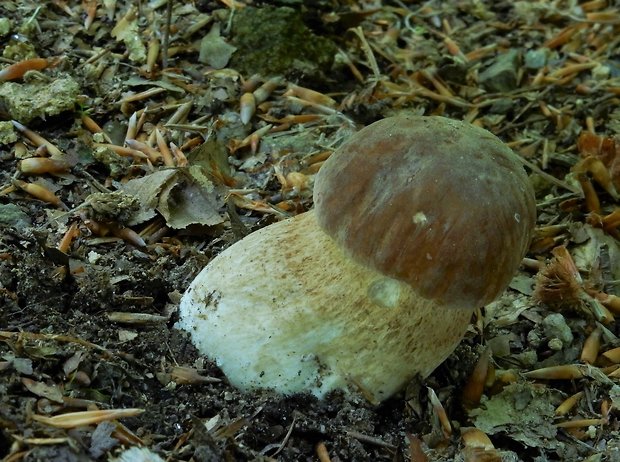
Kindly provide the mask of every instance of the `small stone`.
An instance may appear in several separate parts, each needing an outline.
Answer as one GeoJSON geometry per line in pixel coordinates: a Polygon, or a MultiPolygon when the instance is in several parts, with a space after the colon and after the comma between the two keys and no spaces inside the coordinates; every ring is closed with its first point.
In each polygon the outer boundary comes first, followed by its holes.
{"type": "Polygon", "coordinates": [[[519,64],[519,53],[517,49],[512,49],[496,57],[496,61],[479,75],[479,84],[488,91],[500,93],[512,91],[517,88],[517,72],[519,64]]]}
{"type": "Polygon", "coordinates": [[[561,351],[563,348],[563,343],[560,339],[556,338],[554,338],[550,340],[549,339],[548,346],[552,351],[561,351]]]}
{"type": "Polygon", "coordinates": [[[499,98],[494,101],[489,110],[490,113],[497,114],[505,114],[513,108],[514,102],[511,98],[499,98]]]}
{"type": "Polygon", "coordinates": [[[609,79],[611,72],[611,71],[610,67],[605,65],[599,64],[591,70],[591,73],[594,80],[600,81],[604,80],[609,79]]]}
{"type": "Polygon", "coordinates": [[[465,84],[467,73],[467,65],[461,61],[453,57],[447,57],[442,59],[438,65],[437,71],[439,76],[446,81],[465,84]]]}
{"type": "Polygon", "coordinates": [[[545,48],[532,50],[527,51],[524,58],[524,63],[526,68],[531,69],[540,69],[547,64],[548,54],[548,49],[545,48]]]}
{"type": "Polygon", "coordinates": [[[28,215],[18,206],[14,204],[0,204],[0,228],[5,227],[19,228],[23,228],[31,226],[31,221],[28,215]]]}
{"type": "Polygon", "coordinates": [[[541,340],[540,336],[536,331],[532,330],[527,334],[527,339],[529,346],[530,344],[533,348],[537,348],[541,345],[541,340]]]}
{"type": "Polygon", "coordinates": [[[527,350],[517,354],[511,355],[521,366],[525,368],[532,367],[538,362],[538,357],[536,351],[532,350],[527,350]]]}
{"type": "Polygon", "coordinates": [[[545,334],[548,338],[553,339],[555,338],[560,340],[565,345],[570,345],[573,341],[573,334],[564,317],[558,313],[554,313],[545,318],[542,323],[545,334]]]}

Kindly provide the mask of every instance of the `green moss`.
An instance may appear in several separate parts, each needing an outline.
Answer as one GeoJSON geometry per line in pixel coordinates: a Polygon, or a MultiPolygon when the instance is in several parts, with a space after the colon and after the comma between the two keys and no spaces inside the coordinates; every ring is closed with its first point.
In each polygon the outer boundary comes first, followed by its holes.
{"type": "Polygon", "coordinates": [[[5,58],[16,61],[38,57],[34,48],[33,44],[26,42],[12,41],[2,49],[2,56],[5,58]]]}
{"type": "Polygon", "coordinates": [[[231,66],[246,75],[258,73],[265,76],[278,75],[301,77],[318,77],[330,70],[337,48],[331,40],[316,35],[303,23],[300,13],[291,8],[285,7],[278,8],[272,7],[256,8],[248,7],[236,13],[233,19],[232,44],[238,49],[232,57],[231,66]]]}
{"type": "Polygon", "coordinates": [[[7,82],[0,85],[0,103],[5,111],[9,113],[10,117],[23,123],[27,123],[36,118],[43,118],[74,109],[79,90],[79,84],[69,76],[57,78],[49,82],[36,81],[25,83],[7,82]]]}
{"type": "Polygon", "coordinates": [[[4,17],[0,17],[0,36],[4,36],[8,35],[11,29],[11,23],[9,18],[4,17]]]}
{"type": "Polygon", "coordinates": [[[0,122],[0,146],[10,144],[16,142],[18,138],[13,126],[12,122],[8,122],[0,122]]]}

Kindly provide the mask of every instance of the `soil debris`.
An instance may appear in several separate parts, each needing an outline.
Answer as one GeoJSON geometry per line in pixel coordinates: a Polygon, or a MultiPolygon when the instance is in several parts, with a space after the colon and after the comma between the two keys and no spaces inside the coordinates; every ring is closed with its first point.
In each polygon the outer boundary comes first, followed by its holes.
{"type": "Polygon", "coordinates": [[[620,314],[620,141],[620,66],[617,53],[620,24],[617,7],[612,1],[518,2],[289,1],[221,0],[132,2],[128,1],[0,1],[0,458],[9,461],[165,460],[292,461],[553,461],[618,460],[620,456],[620,329],[614,319],[620,314]],[[248,233],[311,209],[314,177],[330,154],[360,127],[397,113],[439,115],[476,124],[496,134],[519,155],[536,190],[538,219],[535,236],[518,274],[500,300],[478,309],[460,346],[428,379],[412,381],[403,393],[376,406],[360,395],[335,393],[320,401],[307,395],[281,396],[268,391],[242,393],[230,386],[217,365],[197,353],[185,334],[174,328],[180,296],[210,259],[248,233]]]}

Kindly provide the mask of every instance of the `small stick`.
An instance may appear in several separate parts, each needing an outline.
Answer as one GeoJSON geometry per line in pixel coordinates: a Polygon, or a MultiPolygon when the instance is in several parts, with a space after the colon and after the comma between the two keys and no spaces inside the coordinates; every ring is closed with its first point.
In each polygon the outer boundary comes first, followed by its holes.
{"type": "Polygon", "coordinates": [[[168,0],[166,7],[166,16],[165,20],[164,29],[162,49],[162,68],[165,69],[168,67],[169,47],[169,43],[170,31],[172,20],[172,6],[173,0],[168,0]]]}
{"type": "Polygon", "coordinates": [[[361,47],[366,57],[368,64],[374,75],[375,79],[380,79],[381,75],[378,64],[375,57],[373,52],[366,39],[362,28],[359,25],[358,27],[351,29],[358,37],[361,43],[361,47]]]}
{"type": "Polygon", "coordinates": [[[378,438],[363,434],[359,432],[352,430],[346,430],[346,434],[360,441],[375,445],[380,447],[384,447],[390,449],[395,449],[397,447],[378,438]]]}

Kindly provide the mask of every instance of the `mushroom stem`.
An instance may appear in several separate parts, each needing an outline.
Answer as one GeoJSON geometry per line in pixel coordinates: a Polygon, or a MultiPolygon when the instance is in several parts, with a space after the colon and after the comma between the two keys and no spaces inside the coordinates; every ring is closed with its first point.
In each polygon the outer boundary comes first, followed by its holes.
{"type": "Polygon", "coordinates": [[[216,361],[232,384],[242,389],[269,388],[288,394],[307,390],[320,397],[332,390],[356,385],[378,402],[399,391],[415,375],[427,376],[452,352],[464,334],[474,308],[454,308],[420,297],[408,284],[385,276],[354,261],[318,225],[314,210],[259,230],[238,242],[212,260],[193,282],[181,301],[179,328],[189,331],[193,341],[200,351],[216,361]]]}

